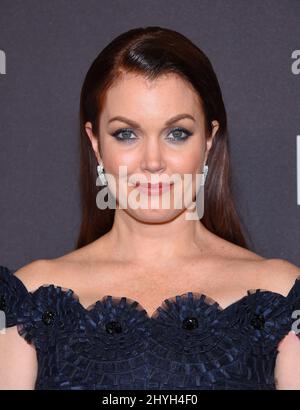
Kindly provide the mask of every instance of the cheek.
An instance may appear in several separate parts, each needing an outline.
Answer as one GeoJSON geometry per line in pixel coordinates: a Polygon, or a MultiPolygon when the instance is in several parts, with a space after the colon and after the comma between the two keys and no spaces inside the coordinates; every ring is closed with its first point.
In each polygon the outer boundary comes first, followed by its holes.
{"type": "Polygon", "coordinates": [[[127,172],[128,174],[137,168],[138,161],[137,160],[137,156],[132,152],[123,152],[119,149],[114,149],[114,147],[107,147],[105,151],[105,159],[104,157],[106,167],[105,168],[107,172],[109,172],[117,177],[119,176],[119,172],[124,172],[124,170],[120,170],[120,167],[126,167],[127,172]]]}
{"type": "Polygon", "coordinates": [[[108,156],[106,171],[110,173],[115,178],[113,178],[116,184],[114,188],[111,185],[111,189],[115,192],[115,196],[118,197],[122,193],[125,197],[128,193],[127,188],[128,190],[129,179],[132,174],[138,174],[139,164],[138,156],[131,152],[123,152],[119,150],[111,150],[108,156]]]}
{"type": "Polygon", "coordinates": [[[194,174],[200,170],[200,168],[202,161],[202,156],[198,146],[197,151],[196,149],[192,151],[186,152],[182,152],[177,156],[173,158],[172,163],[170,162],[169,164],[173,171],[173,172],[194,174]]]}

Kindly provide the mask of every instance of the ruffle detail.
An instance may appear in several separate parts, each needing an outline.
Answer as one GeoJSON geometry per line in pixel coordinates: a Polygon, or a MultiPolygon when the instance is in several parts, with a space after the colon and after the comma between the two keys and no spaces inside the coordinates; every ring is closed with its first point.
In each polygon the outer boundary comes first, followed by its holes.
{"type": "Polygon", "coordinates": [[[28,291],[21,281],[10,272],[12,272],[8,267],[4,266],[0,266],[0,310],[5,313],[5,327],[10,327],[16,325],[18,322],[19,309],[22,301],[29,297],[28,291]]]}
{"type": "Polygon", "coordinates": [[[230,377],[225,368],[238,359],[239,350],[232,343],[228,333],[228,323],[222,316],[222,310],[217,302],[205,295],[197,292],[188,292],[181,295],[166,299],[151,318],[151,330],[147,355],[149,364],[151,368],[151,377],[149,381],[149,387],[156,389],[176,389],[193,388],[197,389],[217,382],[220,377],[225,380],[230,377]]]}
{"type": "Polygon", "coordinates": [[[80,304],[80,309],[84,317],[84,327],[81,337],[70,338],[65,353],[65,362],[62,369],[59,385],[65,387],[69,385],[71,379],[75,380],[75,386],[83,385],[87,388],[98,389],[106,389],[115,388],[119,389],[146,388],[145,369],[145,355],[147,350],[149,333],[149,319],[146,312],[139,303],[127,297],[115,297],[107,295],[86,309],[80,304]],[[75,378],[69,376],[75,374],[75,378]]]}
{"type": "Polygon", "coordinates": [[[293,320],[292,312],[300,309],[300,276],[296,280],[287,296],[260,289],[248,290],[245,296],[223,309],[218,303],[206,295],[196,292],[189,292],[166,299],[150,317],[141,304],[127,297],[104,296],[88,308],[84,308],[74,291],[50,284],[41,286],[33,292],[28,292],[22,282],[5,267],[0,267],[0,295],[5,299],[8,327],[17,324],[19,334],[37,347],[39,368],[36,389],[227,389],[275,389],[274,370],[278,343],[292,329],[293,320]]]}
{"type": "Polygon", "coordinates": [[[104,360],[108,363],[110,361],[122,361],[126,357],[128,358],[138,356],[144,352],[144,345],[143,341],[147,338],[149,330],[149,321],[146,312],[139,303],[127,297],[116,297],[108,295],[95,303],[87,309],[83,309],[83,313],[85,317],[85,336],[89,343],[80,344],[76,350],[77,352],[93,361],[104,360]]]}
{"type": "Polygon", "coordinates": [[[30,294],[31,297],[24,300],[20,306],[18,318],[18,330],[20,335],[26,339],[29,343],[33,343],[37,349],[46,352],[61,343],[68,344],[71,339],[78,337],[83,333],[85,327],[83,314],[79,308],[79,300],[76,294],[71,290],[50,284],[42,286],[30,294]]]}
{"type": "Polygon", "coordinates": [[[282,339],[292,328],[292,313],[296,308],[300,309],[300,277],[298,277],[287,296],[270,291],[258,289],[248,290],[246,295],[223,309],[217,302],[202,293],[190,292],[167,299],[153,314],[148,352],[148,362],[153,367],[148,385],[154,388],[183,389],[186,385],[198,389],[208,385],[215,384],[224,388],[231,388],[235,385],[244,388],[250,388],[254,385],[263,389],[275,389],[274,372],[278,344],[282,339]],[[196,320],[197,326],[191,330],[183,329],[184,320],[189,317],[196,320]]]}
{"type": "Polygon", "coordinates": [[[254,290],[248,290],[247,295],[238,302],[230,306],[225,311],[223,316],[228,323],[228,334],[239,348],[245,352],[261,357],[276,351],[277,346],[280,341],[291,329],[291,316],[292,304],[287,297],[273,292],[256,289],[254,290]]]}

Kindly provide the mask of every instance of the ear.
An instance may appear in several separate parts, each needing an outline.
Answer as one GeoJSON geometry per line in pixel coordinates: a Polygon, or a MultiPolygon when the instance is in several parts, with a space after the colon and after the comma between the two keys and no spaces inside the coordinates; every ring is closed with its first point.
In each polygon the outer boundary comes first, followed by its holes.
{"type": "Polygon", "coordinates": [[[99,163],[101,162],[101,158],[99,152],[100,152],[99,147],[99,140],[97,136],[95,135],[94,134],[92,128],[92,123],[90,122],[86,122],[85,125],[85,130],[88,137],[92,145],[92,147],[98,162],[99,163]]]}
{"type": "Polygon", "coordinates": [[[217,132],[219,128],[219,123],[217,120],[213,120],[211,124],[212,124],[212,132],[208,139],[207,138],[206,144],[206,148],[205,163],[206,163],[209,152],[212,146],[213,141],[217,132]]]}

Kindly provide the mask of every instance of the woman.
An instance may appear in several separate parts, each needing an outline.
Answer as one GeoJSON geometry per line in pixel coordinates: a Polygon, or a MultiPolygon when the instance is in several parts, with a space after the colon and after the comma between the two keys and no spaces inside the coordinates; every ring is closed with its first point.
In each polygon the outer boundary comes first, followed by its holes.
{"type": "Polygon", "coordinates": [[[300,305],[300,269],[287,261],[279,259],[266,259],[249,250],[231,194],[229,172],[229,153],[226,114],[218,81],[210,62],[202,51],[178,32],[159,27],[136,28],[119,36],[103,49],[89,69],[82,88],[80,106],[81,134],[81,181],[83,218],[76,250],[55,259],[34,261],[13,273],[6,266],[1,268],[1,307],[5,314],[5,332],[0,339],[0,388],[21,389],[283,389],[300,388],[300,342],[292,329],[296,330],[294,312],[300,305]],[[133,206],[133,200],[123,207],[124,201],[133,197],[142,200],[149,206],[133,206]],[[191,176],[190,184],[184,185],[172,175],[191,176]],[[117,199],[115,208],[102,206],[107,197],[117,199]],[[177,206],[186,193],[184,187],[192,194],[189,201],[177,206]],[[162,201],[169,194],[169,207],[162,207],[162,201]],[[156,200],[158,207],[152,205],[151,200],[156,200]]]}

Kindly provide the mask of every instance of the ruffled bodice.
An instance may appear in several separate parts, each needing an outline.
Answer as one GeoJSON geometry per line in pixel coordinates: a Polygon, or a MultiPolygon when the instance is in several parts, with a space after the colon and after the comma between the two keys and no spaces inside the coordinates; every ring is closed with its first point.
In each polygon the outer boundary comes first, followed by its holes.
{"type": "Polygon", "coordinates": [[[293,321],[292,312],[300,308],[300,276],[296,279],[287,296],[264,290],[249,290],[245,296],[223,309],[218,303],[203,294],[191,291],[165,300],[150,317],[141,304],[127,297],[105,296],[88,308],[84,308],[78,297],[72,290],[49,284],[41,286],[33,292],[28,291],[21,280],[6,267],[0,266],[0,310],[5,311],[6,327],[17,325],[18,332],[29,343],[34,345],[37,353],[38,371],[35,388],[40,389],[275,389],[274,372],[278,343],[291,330],[293,321]]]}

